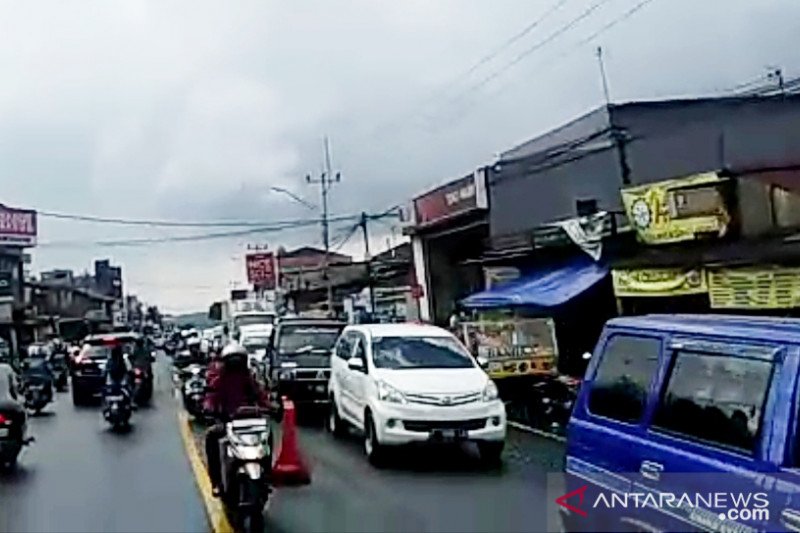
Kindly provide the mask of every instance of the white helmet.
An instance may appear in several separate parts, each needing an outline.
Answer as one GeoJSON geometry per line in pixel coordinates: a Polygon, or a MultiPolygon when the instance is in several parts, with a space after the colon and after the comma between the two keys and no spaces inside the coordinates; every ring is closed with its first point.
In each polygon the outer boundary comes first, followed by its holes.
{"type": "Polygon", "coordinates": [[[200,339],[196,337],[192,337],[188,339],[187,338],[186,345],[189,346],[199,346],[200,344],[200,339]]]}
{"type": "Polygon", "coordinates": [[[248,356],[248,352],[242,345],[234,341],[227,344],[223,349],[221,355],[222,359],[228,358],[232,356],[248,356]]]}

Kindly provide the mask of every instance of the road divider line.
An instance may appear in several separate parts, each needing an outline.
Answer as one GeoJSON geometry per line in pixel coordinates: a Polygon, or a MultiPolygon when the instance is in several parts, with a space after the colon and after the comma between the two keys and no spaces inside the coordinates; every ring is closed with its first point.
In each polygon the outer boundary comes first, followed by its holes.
{"type": "Polygon", "coordinates": [[[526,432],[563,443],[567,440],[562,436],[540,430],[520,423],[508,420],[507,425],[520,431],[526,432]]]}
{"type": "Polygon", "coordinates": [[[233,533],[234,531],[228,519],[223,506],[221,502],[213,496],[211,482],[205,465],[197,448],[187,414],[184,410],[179,409],[178,415],[180,430],[184,445],[195,476],[196,483],[201,494],[209,523],[213,533],[233,533]]]}

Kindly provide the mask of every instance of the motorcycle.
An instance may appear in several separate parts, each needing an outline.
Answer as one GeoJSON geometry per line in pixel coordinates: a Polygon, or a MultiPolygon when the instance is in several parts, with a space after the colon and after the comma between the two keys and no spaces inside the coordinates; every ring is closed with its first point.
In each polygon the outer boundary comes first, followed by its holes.
{"type": "Polygon", "coordinates": [[[532,388],[532,393],[527,408],[528,421],[532,427],[558,434],[563,434],[575,402],[580,381],[566,376],[561,376],[554,378],[545,379],[534,384],[532,388]]]}
{"type": "Polygon", "coordinates": [[[0,403],[0,469],[9,470],[15,466],[19,455],[23,447],[29,445],[34,441],[34,437],[27,437],[27,416],[24,410],[19,409],[18,407],[13,409],[8,406],[4,406],[0,403]]]}
{"type": "Polygon", "coordinates": [[[40,377],[24,377],[22,387],[23,391],[24,403],[25,408],[29,410],[32,414],[39,414],[45,406],[53,400],[52,382],[49,379],[40,377]]]}
{"type": "Polygon", "coordinates": [[[184,406],[188,413],[196,417],[201,417],[203,409],[203,402],[206,390],[206,367],[198,364],[192,364],[182,372],[185,377],[182,386],[182,395],[184,406]]]}
{"type": "Polygon", "coordinates": [[[130,396],[127,391],[120,386],[108,386],[104,389],[102,401],[102,410],[104,418],[116,431],[130,426],[130,420],[132,413],[132,405],[130,396]]]}
{"type": "Polygon", "coordinates": [[[67,354],[59,352],[53,355],[50,366],[53,376],[54,385],[57,391],[62,392],[66,391],[68,386],[68,377],[69,371],[67,358],[67,354]]]}
{"type": "Polygon", "coordinates": [[[271,479],[273,439],[266,411],[256,408],[243,408],[225,426],[226,432],[224,438],[220,439],[220,452],[222,471],[221,496],[226,508],[233,518],[238,530],[247,533],[264,531],[264,509],[272,490],[271,479]]]}
{"type": "Polygon", "coordinates": [[[150,369],[142,367],[135,367],[133,370],[133,399],[137,405],[142,406],[146,405],[151,401],[153,390],[153,378],[150,369]]]}

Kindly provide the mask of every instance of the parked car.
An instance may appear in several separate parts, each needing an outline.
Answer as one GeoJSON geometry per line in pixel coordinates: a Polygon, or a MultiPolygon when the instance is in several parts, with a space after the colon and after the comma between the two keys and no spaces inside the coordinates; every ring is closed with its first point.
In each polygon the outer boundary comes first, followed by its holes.
{"type": "Polygon", "coordinates": [[[271,386],[278,396],[289,396],[298,406],[327,405],[329,397],[328,391],[331,363],[331,353],[335,344],[346,324],[325,318],[298,318],[282,318],[276,326],[268,350],[269,360],[267,364],[271,386]]]}
{"type": "Polygon", "coordinates": [[[346,425],[352,425],[364,435],[364,450],[371,463],[380,465],[389,447],[414,443],[475,441],[484,460],[494,463],[500,460],[506,436],[506,412],[495,385],[466,349],[450,332],[434,326],[413,324],[348,325],[337,342],[331,362],[329,430],[335,435],[343,435],[346,425]]]}
{"type": "Polygon", "coordinates": [[[566,456],[567,492],[559,504],[564,530],[620,531],[759,531],[800,530],[800,437],[798,431],[798,368],[800,364],[800,320],[735,316],[666,315],[618,318],[608,322],[595,349],[568,426],[566,456]],[[612,505],[631,493],[689,495],[680,505],[666,505],[656,498],[654,505],[612,505]],[[708,498],[708,493],[724,493],[724,498],[708,498]]]}

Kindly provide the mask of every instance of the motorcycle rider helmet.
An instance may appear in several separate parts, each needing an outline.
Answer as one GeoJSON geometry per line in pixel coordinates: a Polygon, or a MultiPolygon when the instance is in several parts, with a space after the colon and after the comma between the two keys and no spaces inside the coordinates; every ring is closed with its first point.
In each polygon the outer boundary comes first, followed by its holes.
{"type": "Polygon", "coordinates": [[[224,367],[232,369],[238,369],[247,368],[248,356],[248,352],[242,345],[237,342],[231,342],[222,350],[221,357],[224,367]]]}

